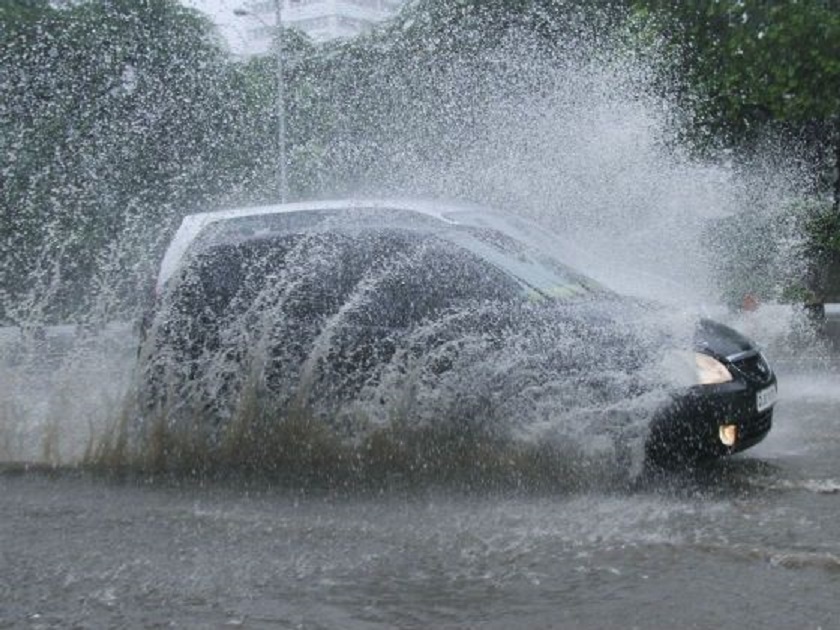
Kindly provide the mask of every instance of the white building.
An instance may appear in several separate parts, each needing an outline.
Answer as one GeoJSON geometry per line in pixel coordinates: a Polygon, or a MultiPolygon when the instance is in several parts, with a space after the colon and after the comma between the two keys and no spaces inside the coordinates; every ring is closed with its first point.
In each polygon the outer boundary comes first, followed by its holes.
{"type": "Polygon", "coordinates": [[[395,15],[404,0],[283,0],[283,20],[286,25],[300,29],[318,42],[339,37],[352,37],[368,30],[376,23],[395,15]]]}
{"type": "MultiPolygon", "coordinates": [[[[321,42],[341,37],[346,38],[355,36],[368,30],[375,24],[396,14],[404,0],[281,0],[281,13],[284,26],[299,29],[316,41],[321,42]]],[[[266,48],[271,40],[273,26],[275,19],[275,0],[250,0],[243,6],[258,24],[253,27],[251,34],[254,38],[264,40],[266,48]]]]}
{"type": "MultiPolygon", "coordinates": [[[[352,37],[368,30],[375,24],[396,14],[406,0],[281,0],[281,14],[284,25],[301,30],[318,43],[340,37],[352,37]]],[[[182,0],[183,4],[206,13],[215,23],[234,54],[244,56],[255,54],[263,54],[269,50],[274,35],[275,13],[275,0],[182,0]]]]}

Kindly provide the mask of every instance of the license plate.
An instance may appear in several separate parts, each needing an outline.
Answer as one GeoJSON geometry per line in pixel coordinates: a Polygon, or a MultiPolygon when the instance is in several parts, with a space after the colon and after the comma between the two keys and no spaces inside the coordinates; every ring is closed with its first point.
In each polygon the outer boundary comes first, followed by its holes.
{"type": "Polygon", "coordinates": [[[756,401],[757,411],[760,413],[770,408],[776,403],[778,395],[777,392],[777,385],[773,385],[758,392],[756,396],[756,401]]]}

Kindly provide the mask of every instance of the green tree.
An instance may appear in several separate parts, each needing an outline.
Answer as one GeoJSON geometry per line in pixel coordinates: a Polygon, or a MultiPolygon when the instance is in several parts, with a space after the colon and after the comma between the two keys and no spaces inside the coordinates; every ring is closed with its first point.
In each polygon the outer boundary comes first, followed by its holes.
{"type": "Polygon", "coordinates": [[[1,112],[0,201],[3,264],[0,278],[7,318],[66,316],[92,297],[90,282],[126,231],[173,224],[182,214],[229,191],[238,175],[227,167],[237,160],[236,72],[231,70],[209,22],[172,0],[100,0],[74,4],[64,9],[37,8],[22,14],[3,15],[3,40],[0,52],[0,84],[5,85],[1,112]]]}
{"type": "MultiPolygon", "coordinates": [[[[745,280],[753,292],[763,285],[785,286],[790,298],[811,301],[823,292],[827,270],[840,261],[840,5],[834,0],[822,1],[710,0],[688,3],[671,0],[635,0],[632,23],[643,37],[665,43],[664,88],[675,92],[691,118],[684,137],[699,151],[715,153],[724,147],[747,159],[768,132],[804,152],[816,171],[813,199],[805,199],[768,212],[748,212],[721,226],[712,242],[722,246],[718,259],[727,272],[739,268],[739,273],[722,273],[724,293],[743,294],[744,287],[736,285],[745,280]],[[774,257],[778,241],[793,236],[778,227],[792,224],[805,239],[799,250],[800,260],[774,257]],[[749,234],[764,234],[764,239],[750,239],[749,234]]],[[[763,287],[768,298],[775,291],[763,287]]]]}
{"type": "Polygon", "coordinates": [[[668,82],[678,87],[677,91],[693,118],[693,140],[700,148],[749,147],[763,131],[772,128],[806,144],[820,156],[825,180],[834,171],[833,182],[824,186],[833,187],[835,212],[840,214],[840,7],[837,3],[797,0],[770,2],[763,0],[705,0],[689,3],[672,0],[636,0],[635,19],[644,23],[670,45],[668,82]]]}
{"type": "Polygon", "coordinates": [[[404,182],[394,180],[411,172],[410,164],[443,163],[462,154],[477,140],[475,120],[481,120],[486,109],[514,92],[548,90],[544,77],[529,72],[528,67],[548,58],[577,54],[580,47],[604,39],[621,24],[626,13],[626,2],[599,0],[518,0],[514,2],[467,0],[420,0],[408,3],[397,17],[366,36],[320,45],[309,69],[315,76],[310,88],[317,97],[309,104],[317,115],[307,147],[311,163],[320,165],[314,178],[322,192],[340,193],[365,189],[401,187],[404,182]]]}

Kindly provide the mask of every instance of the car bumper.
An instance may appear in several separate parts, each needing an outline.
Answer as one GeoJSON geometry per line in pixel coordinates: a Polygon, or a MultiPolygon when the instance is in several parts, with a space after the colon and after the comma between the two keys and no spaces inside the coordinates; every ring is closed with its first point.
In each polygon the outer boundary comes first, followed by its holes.
{"type": "Polygon", "coordinates": [[[776,386],[776,377],[771,377],[759,386],[737,381],[719,385],[694,387],[674,398],[671,403],[657,413],[652,423],[647,445],[648,457],[655,462],[668,462],[726,456],[742,451],[762,441],[772,427],[773,406],[759,410],[757,399],[759,392],[776,386]],[[735,441],[730,445],[724,444],[721,438],[721,428],[725,425],[735,425],[735,441]]]}

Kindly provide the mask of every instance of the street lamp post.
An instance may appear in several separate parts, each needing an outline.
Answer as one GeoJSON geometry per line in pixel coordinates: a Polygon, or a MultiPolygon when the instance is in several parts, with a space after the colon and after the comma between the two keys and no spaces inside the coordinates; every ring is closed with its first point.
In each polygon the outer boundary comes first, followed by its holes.
{"type": "MultiPolygon", "coordinates": [[[[277,92],[275,107],[277,119],[277,161],[278,173],[277,184],[280,202],[286,203],[288,195],[288,185],[286,145],[285,91],[284,70],[283,36],[282,31],[282,0],[274,0],[275,15],[274,36],[276,84],[277,92]]],[[[255,13],[243,8],[234,9],[234,14],[238,16],[253,16],[265,26],[268,26],[255,13]]]]}
{"type": "Polygon", "coordinates": [[[275,0],[275,52],[277,91],[276,105],[278,122],[277,129],[277,135],[279,170],[279,194],[281,203],[287,202],[288,183],[287,172],[286,139],[285,98],[285,87],[283,73],[284,64],[282,26],[282,0],[275,0]]]}

